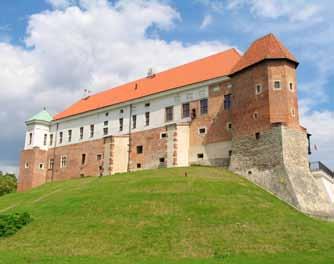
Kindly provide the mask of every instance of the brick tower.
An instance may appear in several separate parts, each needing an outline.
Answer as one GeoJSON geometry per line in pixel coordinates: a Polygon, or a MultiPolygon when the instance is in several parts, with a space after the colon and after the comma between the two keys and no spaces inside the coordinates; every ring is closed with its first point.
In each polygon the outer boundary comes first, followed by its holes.
{"type": "Polygon", "coordinates": [[[259,39],[252,44],[234,68],[231,75],[233,104],[232,111],[233,132],[232,137],[232,154],[230,166],[231,170],[242,175],[275,194],[285,201],[291,204],[306,213],[323,217],[334,217],[334,212],[326,193],[315,181],[309,169],[308,158],[308,141],[306,129],[300,126],[299,121],[297,94],[296,70],[298,63],[296,59],[286,47],[273,35],[269,34],[259,39]]]}

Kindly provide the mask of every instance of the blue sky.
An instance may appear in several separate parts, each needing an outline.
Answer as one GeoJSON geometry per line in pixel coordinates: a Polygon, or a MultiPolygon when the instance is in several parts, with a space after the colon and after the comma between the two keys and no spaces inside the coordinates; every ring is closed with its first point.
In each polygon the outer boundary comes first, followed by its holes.
{"type": "Polygon", "coordinates": [[[298,70],[300,108],[302,124],[313,134],[313,144],[317,144],[318,149],[310,159],[320,159],[333,168],[334,138],[334,90],[332,86],[334,79],[334,71],[332,64],[334,57],[334,22],[332,16],[334,9],[333,1],[279,0],[204,0],[182,1],[163,0],[149,1],[140,0],[132,1],[84,0],[36,0],[32,1],[12,0],[2,0],[0,6],[0,68],[4,69],[0,73],[0,124],[3,129],[0,135],[0,170],[16,170],[24,136],[24,120],[46,106],[51,113],[56,113],[82,96],[83,90],[87,88],[95,92],[144,75],[150,66],[158,71],[232,47],[242,52],[257,38],[270,32],[275,33],[295,55],[300,63],[298,70]]]}

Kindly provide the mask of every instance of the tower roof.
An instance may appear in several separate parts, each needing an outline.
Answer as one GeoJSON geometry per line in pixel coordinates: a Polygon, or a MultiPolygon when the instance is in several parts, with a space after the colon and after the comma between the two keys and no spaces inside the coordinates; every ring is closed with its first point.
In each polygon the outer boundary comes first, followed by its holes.
{"type": "Polygon", "coordinates": [[[232,74],[233,74],[242,70],[250,66],[260,62],[267,59],[286,59],[292,61],[298,65],[298,62],[294,56],[283,44],[276,36],[271,33],[267,35],[254,41],[241,58],[237,64],[233,67],[232,74]]]}
{"type": "Polygon", "coordinates": [[[36,121],[40,121],[51,122],[53,118],[52,117],[46,110],[43,110],[41,111],[26,121],[29,122],[36,121]]]}

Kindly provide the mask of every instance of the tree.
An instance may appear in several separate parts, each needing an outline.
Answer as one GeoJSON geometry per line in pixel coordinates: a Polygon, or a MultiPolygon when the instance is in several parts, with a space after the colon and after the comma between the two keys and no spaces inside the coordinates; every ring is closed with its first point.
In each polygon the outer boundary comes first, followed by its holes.
{"type": "Polygon", "coordinates": [[[2,196],[2,195],[16,191],[17,185],[17,180],[14,174],[8,174],[10,173],[3,174],[1,171],[0,173],[0,196],[2,196]]]}

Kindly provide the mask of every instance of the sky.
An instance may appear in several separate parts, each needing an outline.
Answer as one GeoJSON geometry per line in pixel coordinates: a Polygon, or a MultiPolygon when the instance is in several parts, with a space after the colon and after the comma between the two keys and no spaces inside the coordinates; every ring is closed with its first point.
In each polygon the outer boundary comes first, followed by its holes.
{"type": "Polygon", "coordinates": [[[95,92],[144,76],[149,68],[153,68],[156,72],[234,47],[243,53],[254,39],[272,32],[291,50],[300,63],[297,73],[298,77],[298,89],[301,124],[312,134],[312,143],[313,153],[310,160],[320,160],[334,170],[334,94],[334,68],[331,64],[334,60],[334,2],[329,0],[316,1],[306,0],[192,0],[185,1],[169,0],[118,0],[114,1],[102,0],[36,0],[32,1],[12,0],[1,0],[0,6],[0,171],[17,172],[20,152],[24,145],[25,121],[44,107],[52,114],[59,112],[83,96],[85,89],[95,92]]]}

